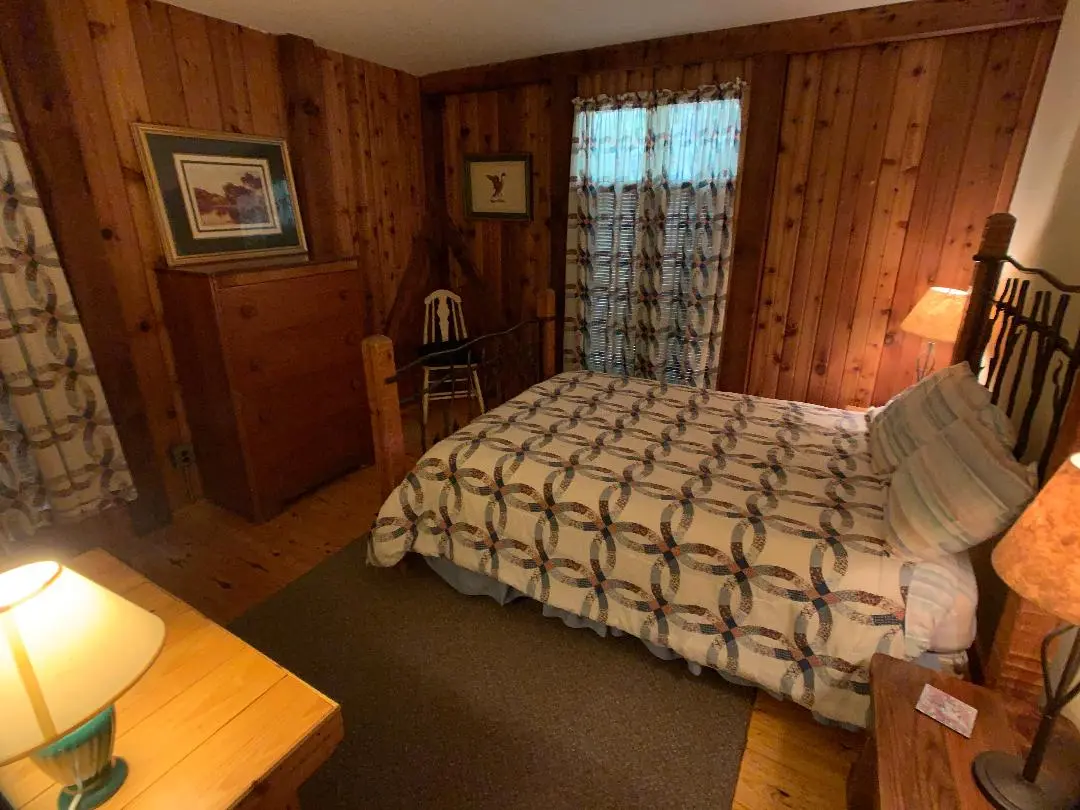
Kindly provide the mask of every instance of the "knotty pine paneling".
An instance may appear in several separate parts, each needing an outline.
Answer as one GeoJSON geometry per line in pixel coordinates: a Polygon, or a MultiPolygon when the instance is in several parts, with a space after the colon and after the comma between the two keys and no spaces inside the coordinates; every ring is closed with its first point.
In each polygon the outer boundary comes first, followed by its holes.
{"type": "MultiPolygon", "coordinates": [[[[549,84],[528,84],[477,93],[445,95],[443,138],[447,204],[453,222],[465,237],[469,258],[486,286],[486,301],[465,301],[468,327],[475,333],[515,324],[530,310],[538,290],[548,286],[560,287],[563,279],[551,277],[551,202],[554,194],[566,194],[566,179],[556,183],[551,176],[551,148],[569,149],[569,144],[552,145],[551,135],[553,119],[552,90],[549,84]],[[488,154],[502,152],[529,152],[532,156],[533,188],[533,217],[531,222],[466,219],[464,212],[464,155],[472,153],[488,154]]],[[[745,77],[745,60],[723,60],[707,63],[583,74],[573,81],[577,94],[585,97],[659,88],[678,90],[745,77]]],[[[451,260],[452,286],[462,289],[462,268],[451,260]]]]}
{"type": "MultiPolygon", "coordinates": [[[[933,285],[965,288],[970,282],[973,255],[985,216],[1007,207],[1057,31],[1055,23],[792,56],[789,65],[774,195],[751,359],[749,393],[837,406],[880,404],[914,381],[914,363],[922,342],[899,331],[900,323],[926,289],[933,285]]],[[[951,346],[937,347],[939,362],[949,357],[951,346]]]]}
{"type": "MultiPolygon", "coordinates": [[[[515,324],[534,310],[536,292],[551,285],[550,236],[551,188],[550,168],[551,94],[549,85],[520,85],[505,90],[445,96],[443,136],[447,203],[452,222],[465,236],[468,255],[488,294],[484,301],[463,299],[469,333],[476,334],[515,324]],[[530,221],[466,219],[464,207],[464,155],[473,153],[488,154],[526,151],[532,155],[533,215],[530,221]]],[[[464,268],[451,259],[451,286],[462,289],[464,268]]]]}
{"type": "MultiPolygon", "coordinates": [[[[31,76],[10,84],[28,97],[16,98],[16,107],[47,104],[49,97],[61,92],[70,98],[81,166],[93,205],[70,206],[58,197],[52,200],[51,216],[93,218],[100,234],[122,317],[121,339],[127,343],[140,397],[137,401],[114,404],[121,415],[133,408],[144,411],[169,504],[175,509],[202,494],[196,469],[176,470],[169,461],[169,446],[190,440],[154,269],[163,259],[131,127],[134,121],[288,138],[289,111],[285,99],[277,37],[152,0],[27,0],[37,8],[25,14],[47,28],[37,59],[59,64],[59,87],[46,87],[31,76]]],[[[410,259],[421,223],[423,180],[420,168],[419,91],[417,78],[315,47],[318,70],[326,101],[324,113],[332,181],[328,189],[331,248],[339,256],[358,255],[365,270],[368,329],[378,331],[410,259]]],[[[58,239],[61,255],[74,276],[85,250],[58,239]]],[[[9,71],[34,71],[32,63],[8,57],[4,61],[9,71]]],[[[46,187],[62,189],[71,185],[47,174],[39,179],[46,187]]],[[[63,169],[53,161],[37,161],[44,171],[63,169]]],[[[294,165],[310,159],[293,149],[294,165]]],[[[12,10],[11,25],[23,24],[12,10]]],[[[305,222],[316,231],[321,222],[305,222]]]]}

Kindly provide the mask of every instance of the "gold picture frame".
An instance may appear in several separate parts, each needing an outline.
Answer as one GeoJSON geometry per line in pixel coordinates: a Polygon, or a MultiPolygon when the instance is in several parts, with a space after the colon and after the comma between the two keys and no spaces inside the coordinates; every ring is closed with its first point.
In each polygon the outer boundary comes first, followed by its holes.
{"type": "Polygon", "coordinates": [[[247,135],[138,123],[132,125],[166,261],[171,266],[227,260],[304,255],[308,251],[298,203],[287,143],[282,138],[247,135]]]}

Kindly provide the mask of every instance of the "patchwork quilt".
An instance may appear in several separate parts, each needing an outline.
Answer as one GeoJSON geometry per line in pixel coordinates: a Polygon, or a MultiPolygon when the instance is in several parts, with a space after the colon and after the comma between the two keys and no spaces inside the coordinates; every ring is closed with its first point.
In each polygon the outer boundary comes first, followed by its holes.
{"type": "Polygon", "coordinates": [[[826,718],[856,727],[866,725],[869,700],[868,665],[875,651],[905,657],[904,618],[912,564],[893,555],[884,540],[885,480],[871,472],[864,415],[810,405],[680,387],[587,372],[559,374],[477,419],[430,450],[385,503],[373,527],[368,559],[376,565],[393,566],[409,551],[438,556],[511,585],[538,600],[670,648],[683,657],[794,700],[826,718]]]}

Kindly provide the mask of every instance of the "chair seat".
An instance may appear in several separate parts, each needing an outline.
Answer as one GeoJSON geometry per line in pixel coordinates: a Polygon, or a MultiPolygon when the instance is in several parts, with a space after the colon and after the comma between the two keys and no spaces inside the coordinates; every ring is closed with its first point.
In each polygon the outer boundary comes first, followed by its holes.
{"type": "Polygon", "coordinates": [[[450,340],[430,343],[420,347],[419,354],[423,366],[431,368],[474,365],[480,362],[479,355],[470,348],[462,348],[467,340],[450,340]],[[445,352],[445,354],[435,354],[445,352]]]}

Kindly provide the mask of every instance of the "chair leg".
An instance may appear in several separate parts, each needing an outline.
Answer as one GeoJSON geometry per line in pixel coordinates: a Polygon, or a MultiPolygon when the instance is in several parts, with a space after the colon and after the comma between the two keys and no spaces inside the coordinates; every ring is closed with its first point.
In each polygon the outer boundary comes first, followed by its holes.
{"type": "Polygon", "coordinates": [[[422,403],[422,415],[421,426],[422,434],[426,439],[426,434],[429,411],[429,393],[430,371],[425,366],[423,374],[422,403]]]}
{"type": "Polygon", "coordinates": [[[471,373],[472,381],[480,413],[482,415],[485,411],[485,407],[477,371],[474,368],[471,373]]]}

